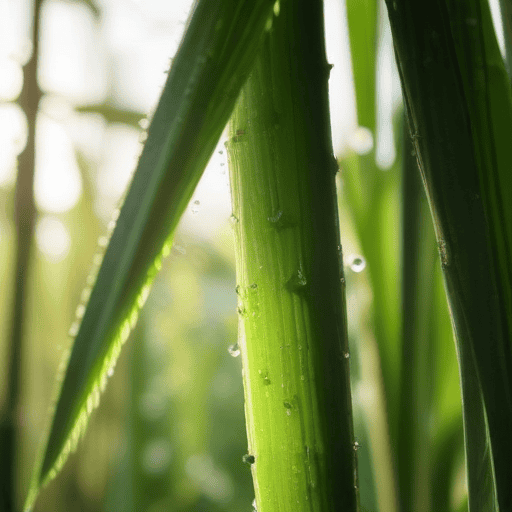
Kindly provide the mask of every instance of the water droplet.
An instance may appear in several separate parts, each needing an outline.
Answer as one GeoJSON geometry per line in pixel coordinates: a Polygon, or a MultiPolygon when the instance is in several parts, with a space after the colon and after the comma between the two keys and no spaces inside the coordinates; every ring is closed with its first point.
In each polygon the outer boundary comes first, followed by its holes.
{"type": "Polygon", "coordinates": [[[257,512],[257,505],[256,500],[255,498],[252,502],[252,504],[253,512],[257,512]]]}
{"type": "Polygon", "coordinates": [[[260,376],[263,380],[263,384],[266,386],[270,385],[271,383],[271,381],[269,377],[268,371],[258,370],[258,372],[260,376]]]}
{"type": "Polygon", "coordinates": [[[305,380],[305,376],[303,375],[301,375],[300,378],[303,382],[305,380]]]}
{"type": "Polygon", "coordinates": [[[218,153],[222,155],[224,152],[223,150],[219,150],[218,153]]]}
{"type": "Polygon", "coordinates": [[[289,409],[287,409],[286,412],[287,415],[290,416],[291,416],[291,410],[289,409]]]}
{"type": "Polygon", "coordinates": [[[284,407],[288,409],[292,409],[293,406],[292,405],[289,401],[284,401],[283,403],[284,407]]]}
{"type": "Polygon", "coordinates": [[[398,6],[396,1],[393,2],[393,7],[395,11],[398,10],[398,6]]]}
{"type": "Polygon", "coordinates": [[[194,203],[196,205],[200,205],[200,201],[199,200],[195,200],[194,203]]]}
{"type": "Polygon", "coordinates": [[[344,358],[347,359],[349,359],[350,355],[349,352],[345,352],[344,354],[344,358]]]}
{"type": "Polygon", "coordinates": [[[140,120],[138,124],[139,124],[140,128],[141,128],[146,131],[149,126],[149,120],[146,118],[144,118],[140,120]]]}
{"type": "Polygon", "coordinates": [[[449,266],[450,262],[449,253],[446,241],[442,238],[438,243],[439,253],[440,255],[442,268],[446,268],[449,266]]]}
{"type": "Polygon", "coordinates": [[[183,247],[177,244],[172,247],[172,249],[173,253],[179,255],[185,255],[186,253],[186,249],[183,247]]]}
{"type": "Polygon", "coordinates": [[[258,285],[255,283],[254,283],[250,285],[250,288],[254,290],[258,288],[258,285]]]}
{"type": "Polygon", "coordinates": [[[246,454],[242,457],[242,461],[246,464],[251,465],[255,463],[255,456],[250,454],[246,454]]]}
{"type": "Polygon", "coordinates": [[[277,0],[274,4],[273,9],[275,17],[276,16],[278,16],[280,12],[280,4],[279,0],[277,0]]]}
{"type": "Polygon", "coordinates": [[[241,306],[238,306],[237,309],[238,314],[242,316],[245,315],[246,312],[245,307],[241,306]]]}
{"type": "Polygon", "coordinates": [[[239,220],[233,213],[230,217],[230,220],[231,224],[235,225],[236,224],[240,221],[239,220]]]}
{"type": "Polygon", "coordinates": [[[360,126],[355,130],[350,138],[349,143],[350,146],[357,154],[362,155],[369,153],[373,149],[374,145],[373,137],[372,133],[368,128],[360,126]]]}
{"type": "Polygon", "coordinates": [[[307,280],[301,268],[299,268],[292,276],[288,281],[286,285],[289,290],[293,292],[298,293],[304,290],[307,285],[307,280]]]}
{"type": "Polygon", "coordinates": [[[107,372],[108,377],[112,377],[114,373],[114,367],[110,367],[107,372]]]}
{"type": "Polygon", "coordinates": [[[240,354],[240,349],[238,343],[237,343],[229,346],[228,349],[229,354],[233,357],[238,357],[240,354]]]}
{"type": "Polygon", "coordinates": [[[194,215],[195,214],[199,212],[199,208],[200,202],[201,201],[195,200],[191,209],[191,211],[194,215]]]}
{"type": "Polygon", "coordinates": [[[366,267],[366,263],[365,259],[361,256],[357,255],[353,255],[349,257],[349,264],[350,268],[353,272],[358,273],[362,272],[365,268],[366,267]]]}
{"type": "Polygon", "coordinates": [[[242,286],[238,285],[235,287],[235,291],[237,295],[240,295],[241,293],[241,287],[242,286]]]}
{"type": "Polygon", "coordinates": [[[267,218],[271,225],[278,230],[280,230],[292,227],[296,225],[295,221],[290,215],[286,214],[281,210],[278,210],[275,214],[267,218]]]}
{"type": "Polygon", "coordinates": [[[361,447],[359,443],[356,440],[353,445],[354,452],[355,451],[356,451],[361,447]]]}

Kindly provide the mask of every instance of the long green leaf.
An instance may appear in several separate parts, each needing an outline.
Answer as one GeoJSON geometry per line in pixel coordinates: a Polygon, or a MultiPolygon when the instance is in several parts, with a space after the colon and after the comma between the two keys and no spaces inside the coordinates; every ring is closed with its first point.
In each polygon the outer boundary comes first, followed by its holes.
{"type": "Polygon", "coordinates": [[[473,1],[418,2],[414,4],[401,0],[387,2],[410,128],[431,207],[457,342],[463,396],[469,502],[472,511],[512,510],[512,490],[509,483],[512,470],[512,404],[511,295],[510,257],[512,205],[511,166],[512,108],[510,88],[495,39],[487,2],[473,1]]]}
{"type": "Polygon", "coordinates": [[[435,311],[434,295],[435,281],[432,277],[434,270],[436,245],[432,227],[424,222],[428,220],[428,206],[417,167],[408,129],[405,125],[403,130],[404,142],[402,161],[403,172],[402,181],[402,347],[401,398],[399,419],[400,429],[400,441],[397,448],[400,488],[400,511],[405,512],[428,512],[431,508],[429,456],[432,450],[431,429],[426,419],[432,412],[433,389],[434,379],[432,375],[434,348],[431,326],[434,320],[435,311]]]}
{"type": "Polygon", "coordinates": [[[258,512],[307,512],[356,512],[358,504],[356,461],[357,445],[354,445],[349,377],[347,330],[335,188],[336,163],[333,156],[328,119],[327,80],[330,68],[325,59],[322,7],[320,3],[301,0],[283,4],[272,32],[241,95],[232,119],[228,145],[235,227],[240,324],[241,328],[240,345],[244,370],[244,383],[249,452],[245,460],[251,464],[258,512]]]}
{"type": "MultiPolygon", "coordinates": [[[[348,151],[341,157],[341,203],[352,220],[366,265],[364,272],[367,276],[372,290],[372,306],[369,311],[367,320],[371,325],[378,352],[377,360],[381,371],[373,372],[374,382],[386,397],[381,408],[368,411],[367,425],[375,472],[375,483],[380,507],[387,510],[395,510],[397,505],[396,466],[394,456],[400,443],[398,425],[399,399],[400,323],[398,267],[398,240],[388,233],[398,233],[399,222],[398,211],[398,186],[399,168],[397,164],[385,172],[376,165],[377,69],[377,45],[379,30],[379,6],[376,0],[347,0],[347,15],[359,130],[371,140],[370,150],[363,152],[348,151]],[[376,419],[378,411],[383,414],[381,425],[376,419]]],[[[372,345],[372,341],[366,341],[360,332],[358,343],[372,345]]],[[[365,501],[363,481],[361,485],[362,505],[365,501]]]]}
{"type": "Polygon", "coordinates": [[[62,383],[45,447],[38,459],[25,509],[30,511],[41,487],[56,475],[84,432],[90,412],[98,405],[101,390],[105,387],[107,379],[147,297],[152,282],[171,246],[173,232],[213,151],[232,110],[240,89],[249,72],[260,44],[271,23],[273,0],[242,1],[236,0],[202,0],[196,3],[150,127],[147,140],[122,209],[115,215],[117,222],[101,265],[93,271],[89,282],[95,286],[84,291],[84,300],[90,295],[89,304],[79,306],[76,316],[84,318],[72,326],[72,333],[76,335],[62,383]]]}

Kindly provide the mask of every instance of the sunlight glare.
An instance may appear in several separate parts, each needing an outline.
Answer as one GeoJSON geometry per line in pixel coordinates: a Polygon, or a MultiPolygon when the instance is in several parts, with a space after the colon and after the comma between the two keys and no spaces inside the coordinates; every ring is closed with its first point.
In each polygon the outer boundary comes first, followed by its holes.
{"type": "Polygon", "coordinates": [[[68,255],[71,244],[71,238],[68,230],[61,220],[56,217],[45,215],[37,221],[36,228],[36,241],[39,251],[50,261],[54,263],[62,261],[68,255]]]}
{"type": "Polygon", "coordinates": [[[36,134],[37,148],[34,184],[34,191],[36,204],[40,209],[50,212],[61,213],[70,210],[77,204],[82,192],[82,181],[80,171],[77,164],[74,152],[69,136],[61,124],[43,114],[39,114],[36,126],[36,134]]]}
{"type": "Polygon", "coordinates": [[[0,187],[10,187],[14,185],[16,178],[17,161],[16,160],[17,155],[22,152],[25,147],[27,139],[27,123],[25,114],[17,104],[12,103],[0,104],[0,155],[3,155],[0,159],[0,187]]]}

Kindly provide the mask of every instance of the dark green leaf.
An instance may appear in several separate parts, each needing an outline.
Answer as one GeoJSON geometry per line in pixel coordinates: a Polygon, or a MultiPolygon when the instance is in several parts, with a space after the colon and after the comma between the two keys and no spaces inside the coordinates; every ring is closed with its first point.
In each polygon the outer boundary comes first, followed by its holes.
{"type": "Polygon", "coordinates": [[[147,140],[122,209],[113,217],[117,223],[101,264],[90,276],[91,288],[86,289],[84,296],[91,296],[86,308],[77,311],[84,318],[71,328],[78,331],[67,363],[46,444],[37,462],[25,510],[31,510],[41,486],[56,475],[84,432],[91,411],[98,405],[101,391],[106,385],[107,379],[148,295],[151,283],[171,247],[174,230],[212,153],[231,112],[240,89],[247,76],[260,44],[271,23],[273,0],[242,1],[234,0],[202,0],[196,3],[150,127],[147,140]]]}

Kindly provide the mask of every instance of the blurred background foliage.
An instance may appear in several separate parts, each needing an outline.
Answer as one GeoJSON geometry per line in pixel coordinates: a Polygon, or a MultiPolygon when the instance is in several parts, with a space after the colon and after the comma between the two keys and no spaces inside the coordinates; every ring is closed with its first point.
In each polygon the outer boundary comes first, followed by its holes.
{"type": "MultiPolygon", "coordinates": [[[[340,165],[339,186],[341,232],[346,269],[355,427],[358,450],[362,509],[370,512],[463,510],[466,505],[460,399],[455,350],[428,209],[421,187],[417,187],[412,207],[417,209],[413,231],[404,230],[412,206],[403,200],[405,185],[402,175],[410,147],[404,146],[400,88],[393,61],[391,36],[382,4],[369,0],[325,1],[329,60],[335,64],[330,82],[333,141],[340,165]],[[413,289],[405,275],[404,247],[422,247],[413,272],[413,289]],[[407,398],[407,391],[419,386],[425,392],[415,404],[407,398]],[[415,339],[416,357],[404,349],[404,340],[415,339]],[[405,488],[421,494],[412,509],[405,488]],[[416,324],[420,308],[424,324],[416,324]]],[[[154,285],[146,307],[75,456],[42,494],[35,511],[249,511],[254,496],[249,468],[241,462],[247,448],[240,360],[230,357],[229,346],[236,343],[236,295],[226,160],[221,140],[183,220],[173,249],[154,285]]],[[[36,212],[34,238],[27,271],[20,395],[17,408],[16,491],[20,504],[27,493],[31,469],[54,391],[56,375],[92,262],[135,166],[148,114],[155,103],[184,28],[191,1],[47,0],[41,4],[37,77],[42,94],[37,113],[34,193],[36,212]]],[[[27,118],[17,102],[31,55],[32,2],[3,0],[0,9],[0,359],[5,366],[9,360],[15,265],[14,195],[18,155],[26,148],[27,118]]],[[[6,368],[0,371],[0,402],[3,411],[9,393],[6,368]]]]}

